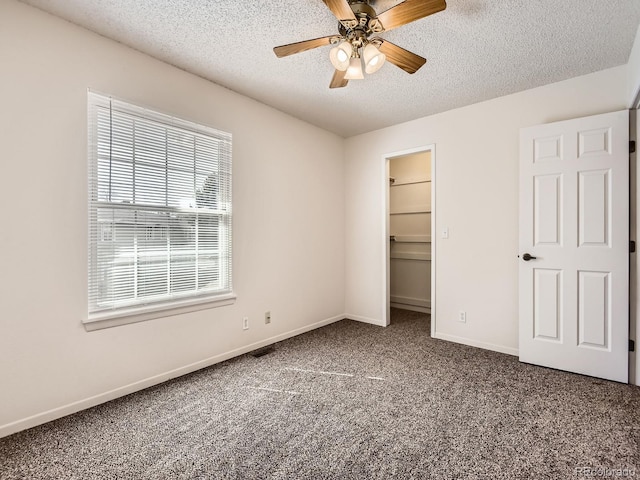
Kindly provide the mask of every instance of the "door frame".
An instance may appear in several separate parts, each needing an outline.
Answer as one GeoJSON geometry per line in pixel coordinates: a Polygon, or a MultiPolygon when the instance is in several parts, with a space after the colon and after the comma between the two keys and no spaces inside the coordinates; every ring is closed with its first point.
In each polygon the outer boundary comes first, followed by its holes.
{"type": "MultiPolygon", "coordinates": [[[[636,341],[636,352],[629,352],[629,383],[640,386],[640,356],[638,352],[640,325],[640,301],[639,282],[640,260],[637,253],[631,253],[629,257],[629,338],[636,341]]],[[[630,179],[629,194],[629,204],[630,221],[629,226],[630,240],[639,241],[640,225],[638,217],[640,209],[638,190],[640,171],[637,166],[638,153],[629,153],[629,175],[630,179]]],[[[640,92],[629,112],[629,123],[630,127],[629,140],[638,142],[640,135],[640,115],[637,114],[640,107],[640,92]]]]}
{"type": "Polygon", "coordinates": [[[383,282],[382,289],[384,297],[382,317],[384,326],[388,326],[390,322],[390,251],[389,213],[390,209],[389,190],[389,161],[394,158],[407,155],[430,152],[431,156],[431,272],[431,297],[430,301],[431,319],[431,335],[435,335],[436,327],[436,259],[436,208],[436,150],[435,143],[404,150],[387,153],[382,156],[382,161],[383,203],[382,229],[383,235],[381,239],[382,249],[383,282]]]}

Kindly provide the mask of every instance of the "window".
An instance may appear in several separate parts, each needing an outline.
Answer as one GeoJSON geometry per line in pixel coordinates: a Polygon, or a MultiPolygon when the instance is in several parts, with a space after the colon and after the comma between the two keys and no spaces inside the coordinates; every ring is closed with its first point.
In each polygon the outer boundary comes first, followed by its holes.
{"type": "Polygon", "coordinates": [[[232,268],[231,135],[203,126],[168,116],[93,93],[89,93],[89,322],[114,317],[229,298],[232,291],[232,268]]]}

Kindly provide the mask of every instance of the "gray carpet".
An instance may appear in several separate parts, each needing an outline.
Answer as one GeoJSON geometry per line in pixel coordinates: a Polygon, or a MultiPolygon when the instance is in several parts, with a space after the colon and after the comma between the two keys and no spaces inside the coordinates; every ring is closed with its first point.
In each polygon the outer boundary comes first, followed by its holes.
{"type": "Polygon", "coordinates": [[[0,478],[7,479],[420,479],[540,479],[587,478],[586,466],[612,477],[626,469],[640,477],[640,388],[522,364],[514,357],[431,339],[427,316],[394,309],[391,326],[386,329],[346,320],[277,344],[272,352],[260,357],[246,355],[56,421],[0,440],[0,478]]]}

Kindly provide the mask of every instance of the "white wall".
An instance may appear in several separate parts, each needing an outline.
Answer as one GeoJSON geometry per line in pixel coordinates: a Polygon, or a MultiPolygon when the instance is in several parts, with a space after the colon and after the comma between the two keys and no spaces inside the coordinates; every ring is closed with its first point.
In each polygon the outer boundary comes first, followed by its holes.
{"type": "Polygon", "coordinates": [[[640,27],[639,25],[635,39],[629,58],[627,66],[628,68],[628,97],[627,106],[630,107],[637,108],[637,101],[639,100],[640,92],[640,27]]]}
{"type": "Polygon", "coordinates": [[[518,310],[518,137],[522,127],[623,109],[627,106],[627,68],[623,66],[458,109],[351,138],[346,141],[346,309],[349,316],[381,325],[384,309],[383,286],[384,245],[382,208],[384,195],[382,159],[388,153],[435,144],[436,227],[434,232],[435,248],[436,294],[435,301],[436,333],[438,337],[513,354],[517,354],[518,310]],[[449,227],[449,240],[439,239],[439,232],[445,227],[449,227]],[[467,323],[456,322],[460,310],[467,311],[467,323]]]}
{"type": "Polygon", "coordinates": [[[272,341],[344,317],[344,230],[343,139],[21,3],[5,0],[0,3],[0,202],[3,206],[0,246],[0,436],[25,428],[248,350],[272,341]],[[87,311],[87,210],[86,95],[87,87],[232,133],[234,170],[234,284],[238,299],[234,305],[87,333],[81,323],[87,311]],[[241,318],[250,316],[250,330],[241,331],[241,318]],[[263,325],[264,311],[272,310],[272,324],[263,325]]]}

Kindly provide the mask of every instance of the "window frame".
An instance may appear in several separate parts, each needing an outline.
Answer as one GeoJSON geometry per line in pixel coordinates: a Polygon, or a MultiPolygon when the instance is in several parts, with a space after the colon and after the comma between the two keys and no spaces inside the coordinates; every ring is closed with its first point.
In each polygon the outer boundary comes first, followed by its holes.
{"type": "MultiPolygon", "coordinates": [[[[89,91],[87,96],[88,132],[88,249],[88,294],[87,315],[83,320],[86,330],[93,330],[169,316],[210,308],[233,304],[236,297],[233,291],[232,272],[233,255],[232,248],[232,138],[231,134],[185,120],[109,96],[89,91]],[[215,268],[219,286],[208,289],[198,289],[198,253],[202,240],[197,234],[193,243],[194,267],[193,289],[184,292],[174,291],[170,274],[166,277],[167,291],[154,297],[139,295],[136,289],[132,300],[112,300],[108,306],[99,305],[101,283],[99,279],[99,271],[98,248],[103,232],[98,217],[98,209],[107,209],[131,212],[136,220],[133,224],[134,245],[138,243],[138,235],[143,236],[149,227],[137,221],[139,213],[146,208],[151,212],[164,214],[166,218],[179,215],[194,217],[196,233],[204,215],[216,219],[214,231],[217,244],[217,261],[215,268]],[[215,199],[215,206],[198,204],[198,190],[194,187],[193,197],[196,203],[187,207],[169,205],[169,181],[167,176],[165,189],[166,205],[137,203],[135,198],[130,202],[112,200],[111,191],[112,179],[108,179],[109,191],[109,201],[100,198],[99,171],[101,154],[98,129],[100,113],[104,114],[105,109],[109,112],[110,118],[107,132],[111,138],[114,126],[111,122],[112,111],[122,115],[131,115],[151,124],[158,131],[165,130],[165,148],[168,153],[170,133],[177,132],[182,136],[207,139],[220,147],[219,159],[215,160],[217,180],[215,198],[223,197],[224,201],[215,199]]],[[[138,272],[141,256],[135,248],[132,264],[133,271],[138,272]]],[[[167,239],[166,255],[181,253],[173,247],[171,240],[167,239]]],[[[194,156],[193,175],[195,179],[199,166],[194,156]]],[[[134,169],[130,181],[133,186],[138,180],[134,169]]],[[[111,146],[109,152],[109,165],[113,160],[111,146]]],[[[113,262],[118,258],[114,255],[108,258],[113,262]]],[[[152,179],[142,177],[144,181],[151,183],[152,179]]],[[[134,166],[136,161],[135,155],[131,160],[134,166]]],[[[115,231],[106,233],[115,237],[115,231]]],[[[214,172],[210,171],[205,183],[214,172]]]]}

